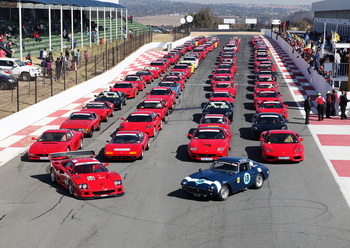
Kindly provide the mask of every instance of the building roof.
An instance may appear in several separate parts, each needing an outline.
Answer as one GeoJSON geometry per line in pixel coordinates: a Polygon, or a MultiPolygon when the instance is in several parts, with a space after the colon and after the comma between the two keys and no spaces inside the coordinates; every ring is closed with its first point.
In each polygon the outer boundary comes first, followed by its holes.
{"type": "Polygon", "coordinates": [[[54,5],[66,5],[80,7],[99,7],[118,8],[125,8],[125,7],[119,4],[108,2],[99,1],[93,0],[11,0],[13,1],[9,0],[6,1],[0,0],[2,2],[13,2],[26,4],[30,3],[33,4],[54,5]]]}
{"type": "Polygon", "coordinates": [[[312,3],[312,10],[313,12],[326,11],[331,11],[342,10],[342,11],[346,10],[350,11],[350,1],[348,0],[327,0],[325,1],[321,1],[312,3]]]}

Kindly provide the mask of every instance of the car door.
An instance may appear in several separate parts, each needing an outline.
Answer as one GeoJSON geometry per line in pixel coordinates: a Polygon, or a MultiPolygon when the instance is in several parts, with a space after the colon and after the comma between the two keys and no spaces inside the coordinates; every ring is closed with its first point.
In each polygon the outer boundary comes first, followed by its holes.
{"type": "Polygon", "coordinates": [[[78,135],[73,135],[75,134],[71,131],[68,131],[66,135],[67,135],[67,139],[70,143],[70,146],[72,150],[78,150],[80,145],[79,139],[78,135]]]}
{"type": "Polygon", "coordinates": [[[249,187],[253,185],[255,176],[251,169],[250,171],[250,166],[248,162],[243,162],[239,164],[239,171],[237,174],[236,184],[233,186],[235,186],[234,190],[237,191],[239,191],[249,187]]]}

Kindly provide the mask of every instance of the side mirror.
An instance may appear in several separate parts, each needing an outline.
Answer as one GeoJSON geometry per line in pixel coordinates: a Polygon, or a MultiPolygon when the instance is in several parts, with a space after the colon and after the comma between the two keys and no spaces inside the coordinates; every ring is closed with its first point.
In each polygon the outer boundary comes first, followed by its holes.
{"type": "Polygon", "coordinates": [[[304,141],[304,138],[300,138],[300,141],[304,141]]]}
{"type": "Polygon", "coordinates": [[[109,164],[110,163],[105,163],[104,165],[106,168],[109,164]]]}
{"type": "Polygon", "coordinates": [[[126,119],[125,118],[121,118],[121,120],[125,121],[126,119]]]}
{"type": "Polygon", "coordinates": [[[147,92],[146,95],[149,95],[151,93],[147,92]]]}
{"type": "Polygon", "coordinates": [[[263,142],[264,141],[263,138],[259,138],[259,140],[263,142]]]}
{"type": "Polygon", "coordinates": [[[32,140],[36,140],[36,138],[35,137],[31,137],[32,140]]]}
{"type": "Polygon", "coordinates": [[[193,137],[193,134],[189,134],[186,136],[190,139],[194,138],[193,137]]]}
{"type": "Polygon", "coordinates": [[[286,105],[285,103],[285,107],[288,107],[290,105],[286,105]]]}
{"type": "Polygon", "coordinates": [[[206,103],[204,102],[202,103],[201,104],[201,108],[203,109],[204,108],[206,103]]]}
{"type": "Polygon", "coordinates": [[[66,167],[66,171],[70,173],[72,173],[72,168],[70,167],[66,167]]]}
{"type": "Polygon", "coordinates": [[[112,88],[112,86],[109,86],[109,88],[112,88]]]}

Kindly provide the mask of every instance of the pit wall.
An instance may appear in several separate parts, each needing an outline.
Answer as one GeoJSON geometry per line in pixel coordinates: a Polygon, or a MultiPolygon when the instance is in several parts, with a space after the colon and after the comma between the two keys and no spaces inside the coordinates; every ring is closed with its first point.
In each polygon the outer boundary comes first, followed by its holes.
{"type": "Polygon", "coordinates": [[[1,130],[0,135],[0,141],[43,118],[77,100],[97,89],[102,87],[117,77],[120,73],[126,69],[128,65],[134,61],[142,54],[150,49],[161,48],[167,48],[170,43],[172,48],[182,44],[192,38],[189,36],[174,42],[155,42],[147,44],[143,46],[126,58],[115,67],[112,69],[87,81],[73,87],[67,90],[26,108],[0,120],[0,126],[1,130]]]}

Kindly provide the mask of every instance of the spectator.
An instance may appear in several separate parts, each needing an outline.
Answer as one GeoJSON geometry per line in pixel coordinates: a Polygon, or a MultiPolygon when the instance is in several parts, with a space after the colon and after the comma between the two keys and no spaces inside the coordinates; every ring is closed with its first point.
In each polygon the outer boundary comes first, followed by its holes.
{"type": "Polygon", "coordinates": [[[45,78],[47,73],[47,63],[45,59],[43,60],[42,61],[40,65],[42,70],[43,77],[45,78]]]}
{"type": "Polygon", "coordinates": [[[89,57],[87,50],[85,50],[84,53],[84,58],[86,63],[88,63],[89,57]]]}
{"type": "Polygon", "coordinates": [[[59,80],[61,75],[62,67],[62,62],[61,57],[58,57],[55,63],[56,75],[56,79],[59,80]]]}
{"type": "Polygon", "coordinates": [[[347,102],[348,104],[349,100],[347,98],[346,92],[344,91],[342,91],[342,93],[340,97],[340,100],[339,104],[341,112],[341,120],[347,119],[346,112],[347,102]]]}
{"type": "Polygon", "coordinates": [[[338,49],[335,54],[334,61],[336,65],[336,75],[339,75],[340,69],[341,58],[339,49],[338,49]]]}
{"type": "Polygon", "coordinates": [[[42,59],[46,59],[47,55],[46,48],[44,48],[42,55],[42,59]]]}
{"type": "Polygon", "coordinates": [[[324,106],[325,100],[322,96],[321,93],[318,93],[318,96],[316,100],[317,104],[318,116],[318,121],[323,121],[324,119],[324,106]]]}
{"type": "Polygon", "coordinates": [[[6,52],[4,50],[0,49],[0,58],[4,58],[6,54],[6,52]]]}
{"type": "Polygon", "coordinates": [[[31,52],[29,51],[27,54],[26,58],[30,61],[31,65],[33,63],[32,60],[31,56],[31,52]]]}

